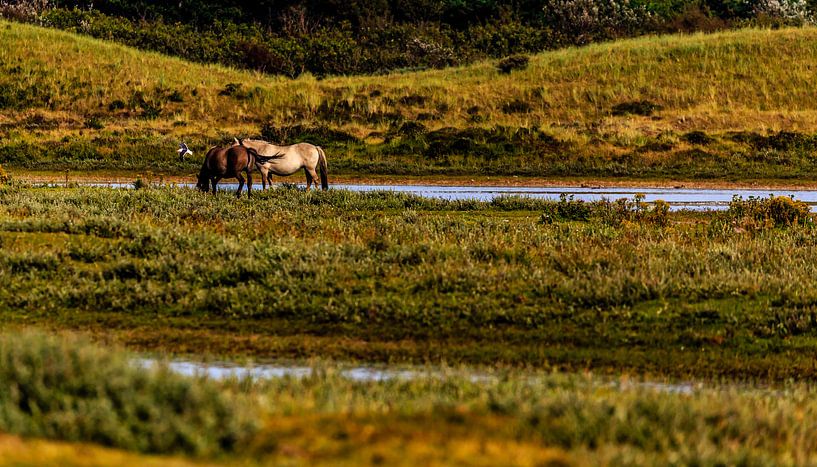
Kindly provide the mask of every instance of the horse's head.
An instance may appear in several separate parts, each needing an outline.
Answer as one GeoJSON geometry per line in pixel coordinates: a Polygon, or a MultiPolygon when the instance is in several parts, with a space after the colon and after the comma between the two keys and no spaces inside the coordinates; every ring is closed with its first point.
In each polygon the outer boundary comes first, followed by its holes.
{"type": "Polygon", "coordinates": [[[203,167],[197,179],[196,188],[205,193],[209,191],[210,185],[210,178],[208,173],[206,169],[203,167]]]}
{"type": "Polygon", "coordinates": [[[181,142],[177,151],[179,155],[180,161],[182,162],[184,161],[186,156],[189,155],[193,155],[192,151],[190,150],[184,142],[181,142]]]}

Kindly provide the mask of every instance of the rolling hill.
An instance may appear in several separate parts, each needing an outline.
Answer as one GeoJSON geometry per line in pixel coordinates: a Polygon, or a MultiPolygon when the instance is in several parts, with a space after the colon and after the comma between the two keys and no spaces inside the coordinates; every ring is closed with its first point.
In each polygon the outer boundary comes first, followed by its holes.
{"type": "Polygon", "coordinates": [[[292,80],[211,65],[199,65],[74,34],[1,21],[0,82],[0,163],[12,170],[110,170],[191,173],[197,161],[177,162],[172,153],[179,139],[188,141],[197,151],[235,136],[260,135],[283,143],[306,139],[327,146],[334,172],[352,173],[473,175],[486,174],[595,177],[664,178],[788,179],[814,176],[817,170],[812,154],[817,142],[812,134],[817,128],[817,91],[812,84],[817,64],[817,29],[741,30],[723,33],[648,37],[532,55],[528,68],[503,75],[492,61],[465,67],[374,76],[332,77],[320,80],[308,75],[292,80]]]}

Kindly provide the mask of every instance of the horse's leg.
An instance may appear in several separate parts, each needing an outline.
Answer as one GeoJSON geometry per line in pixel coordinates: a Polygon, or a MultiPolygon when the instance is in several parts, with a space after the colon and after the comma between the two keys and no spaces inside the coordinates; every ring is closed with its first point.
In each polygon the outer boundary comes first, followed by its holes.
{"type": "Polygon", "coordinates": [[[307,184],[306,191],[309,191],[311,187],[313,181],[313,177],[312,176],[309,172],[307,168],[304,168],[304,172],[306,177],[307,184]]]}
{"type": "Polygon", "coordinates": [[[212,193],[215,195],[217,192],[217,185],[220,181],[222,177],[217,177],[219,176],[215,177],[211,180],[212,188],[212,193]]]}
{"type": "Polygon", "coordinates": [[[248,198],[251,197],[252,183],[252,179],[251,172],[252,172],[251,168],[246,169],[247,177],[247,186],[248,198]]]}
{"type": "Polygon", "coordinates": [[[239,181],[239,185],[238,189],[236,193],[236,197],[240,199],[240,195],[245,183],[245,180],[243,176],[239,173],[238,174],[237,172],[236,177],[239,181]]]}
{"type": "Polygon", "coordinates": [[[318,175],[314,168],[309,168],[305,169],[307,172],[307,176],[309,181],[315,181],[316,190],[318,190],[318,179],[319,181],[318,175]]]}
{"type": "Polygon", "coordinates": [[[268,185],[271,187],[272,185],[273,178],[273,173],[270,169],[267,174],[266,176],[268,185]]]}
{"type": "Polygon", "coordinates": [[[259,170],[261,174],[262,185],[262,189],[265,190],[267,189],[267,179],[269,171],[268,169],[262,166],[259,166],[259,170]]]}

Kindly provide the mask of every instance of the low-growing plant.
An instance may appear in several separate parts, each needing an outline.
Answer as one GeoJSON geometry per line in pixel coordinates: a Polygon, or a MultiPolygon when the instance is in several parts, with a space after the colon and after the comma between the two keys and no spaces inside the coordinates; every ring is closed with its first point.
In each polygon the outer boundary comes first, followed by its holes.
{"type": "Polygon", "coordinates": [[[691,144],[700,145],[707,145],[713,142],[715,138],[713,138],[702,131],[697,130],[686,133],[682,137],[681,135],[681,139],[691,144]]]}
{"type": "Polygon", "coordinates": [[[138,190],[141,189],[148,187],[148,183],[145,181],[141,175],[137,176],[137,177],[132,184],[134,189],[138,190]]]}
{"type": "Polygon", "coordinates": [[[567,221],[588,221],[593,211],[592,203],[587,203],[581,200],[576,200],[573,195],[569,195],[561,193],[559,203],[549,203],[545,211],[540,217],[540,222],[545,224],[553,222],[554,220],[567,221]]]}
{"type": "Polygon", "coordinates": [[[635,115],[646,116],[651,116],[656,111],[661,110],[661,106],[653,102],[645,100],[639,101],[630,101],[617,104],[611,110],[612,115],[617,116],[635,115]]]}
{"type": "Polygon", "coordinates": [[[644,194],[636,194],[632,199],[620,198],[613,201],[607,199],[603,199],[594,205],[594,215],[604,223],[610,225],[616,226],[626,222],[639,222],[663,226],[667,225],[669,212],[669,204],[662,200],[657,200],[653,203],[646,203],[644,194]]]}
{"type": "Polygon", "coordinates": [[[1,163],[0,166],[0,185],[4,185],[9,183],[11,181],[11,177],[4,169],[1,163]]]}
{"type": "Polygon", "coordinates": [[[101,119],[96,116],[91,116],[85,120],[84,126],[89,129],[98,130],[103,129],[105,126],[101,119]]]}
{"type": "Polygon", "coordinates": [[[38,334],[6,335],[0,337],[0,430],[21,435],[76,441],[92,442],[140,452],[169,453],[180,452],[198,455],[212,455],[236,450],[248,443],[257,430],[257,416],[246,401],[205,379],[183,377],[164,367],[143,368],[126,353],[104,350],[75,338],[48,337],[38,334]]]}
{"type": "Polygon", "coordinates": [[[812,218],[809,205],[804,202],[785,196],[775,196],[771,195],[767,198],[750,196],[746,199],[736,194],[730,203],[725,216],[734,226],[749,230],[759,230],[776,227],[786,227],[798,224],[807,224],[812,222],[812,218]]]}
{"type": "Polygon", "coordinates": [[[500,60],[497,64],[497,68],[501,73],[505,74],[509,74],[515,70],[523,70],[527,68],[529,61],[529,57],[525,55],[513,55],[500,60]]]}

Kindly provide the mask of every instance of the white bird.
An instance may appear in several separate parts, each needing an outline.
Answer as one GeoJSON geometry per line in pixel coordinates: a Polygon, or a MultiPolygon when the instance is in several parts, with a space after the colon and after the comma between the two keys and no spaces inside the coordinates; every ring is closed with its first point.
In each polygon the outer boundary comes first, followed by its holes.
{"type": "Polygon", "coordinates": [[[181,161],[184,161],[185,157],[189,155],[193,156],[193,153],[187,146],[184,142],[181,142],[177,151],[179,155],[181,161]]]}

